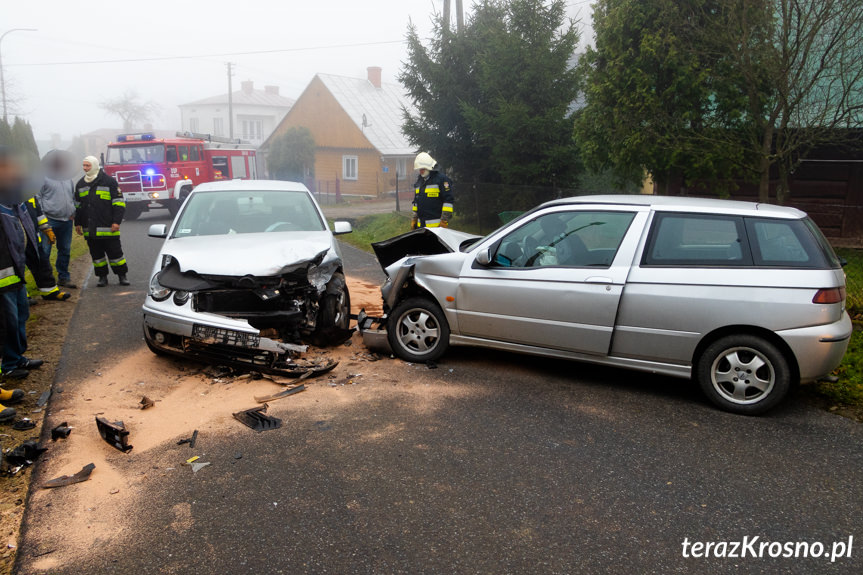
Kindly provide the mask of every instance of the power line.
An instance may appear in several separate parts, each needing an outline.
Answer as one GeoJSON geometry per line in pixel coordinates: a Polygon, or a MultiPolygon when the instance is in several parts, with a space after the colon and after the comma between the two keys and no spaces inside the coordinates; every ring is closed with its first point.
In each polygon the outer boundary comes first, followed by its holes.
{"type": "Polygon", "coordinates": [[[218,58],[268,54],[305,51],[350,48],[404,43],[406,40],[394,40],[390,41],[384,41],[335,45],[303,47],[224,53],[189,55],[181,55],[154,57],[79,61],[26,63],[20,64],[7,64],[6,67],[24,67],[80,65],[145,62],[200,59],[207,58],[218,58]]]}

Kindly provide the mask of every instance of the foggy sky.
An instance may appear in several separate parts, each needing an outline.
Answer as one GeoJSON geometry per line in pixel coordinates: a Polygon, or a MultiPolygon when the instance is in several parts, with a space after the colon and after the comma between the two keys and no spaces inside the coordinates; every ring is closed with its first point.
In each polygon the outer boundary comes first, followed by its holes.
{"type": "MultiPolygon", "coordinates": [[[[405,34],[411,19],[424,39],[430,35],[432,11],[441,10],[442,0],[316,0],[241,0],[154,0],[134,2],[95,0],[81,3],[58,0],[15,2],[5,0],[0,15],[0,34],[12,28],[38,28],[37,32],[12,32],[1,42],[11,116],[18,114],[31,122],[37,139],[48,139],[57,132],[65,139],[100,128],[118,128],[120,121],[101,110],[98,104],[132,90],[161,106],[155,128],[180,129],[177,105],[227,92],[226,62],[235,63],[234,91],[242,80],[253,80],[256,88],[277,84],[282,95],[296,99],[317,72],[365,78],[367,66],[382,66],[384,82],[394,82],[406,55],[405,34]],[[189,59],[93,64],[68,64],[83,61],[156,58],[195,55],[189,59]],[[243,52],[288,49],[292,51],[252,55],[223,55],[243,52]]],[[[567,8],[569,16],[589,24],[590,0],[571,0],[567,8]]],[[[591,40],[589,27],[582,25],[582,44],[591,40]]],[[[473,2],[464,0],[466,12],[473,2]]]]}

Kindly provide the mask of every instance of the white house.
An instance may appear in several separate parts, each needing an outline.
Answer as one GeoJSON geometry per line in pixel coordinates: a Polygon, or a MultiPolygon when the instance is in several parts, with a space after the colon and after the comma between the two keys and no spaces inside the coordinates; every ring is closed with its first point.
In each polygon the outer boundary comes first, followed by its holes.
{"type": "MultiPolygon", "coordinates": [[[[263,90],[255,89],[252,81],[242,81],[240,90],[232,93],[233,118],[233,137],[245,140],[255,145],[260,145],[275,129],[291,108],[295,100],[279,95],[279,88],[275,86],[265,86],[263,90]]],[[[180,105],[182,131],[211,134],[216,136],[231,137],[228,107],[229,102],[228,93],[180,105]]]]}

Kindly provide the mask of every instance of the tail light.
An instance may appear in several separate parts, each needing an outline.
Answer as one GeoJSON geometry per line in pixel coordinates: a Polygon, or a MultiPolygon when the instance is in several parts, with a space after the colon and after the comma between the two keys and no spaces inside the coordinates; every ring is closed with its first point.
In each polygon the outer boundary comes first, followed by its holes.
{"type": "Polygon", "coordinates": [[[811,303],[822,304],[834,304],[843,302],[846,298],[846,290],[844,286],[843,287],[819,289],[814,296],[811,303]]]}

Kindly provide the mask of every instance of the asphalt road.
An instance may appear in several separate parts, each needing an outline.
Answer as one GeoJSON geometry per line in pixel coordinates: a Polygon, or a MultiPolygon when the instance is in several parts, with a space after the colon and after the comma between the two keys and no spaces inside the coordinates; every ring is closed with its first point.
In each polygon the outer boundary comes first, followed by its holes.
{"type": "MultiPolygon", "coordinates": [[[[470,349],[456,349],[443,358],[436,371],[387,360],[373,364],[385,376],[337,393],[352,394],[350,401],[328,402],[323,391],[316,409],[297,410],[280,431],[235,433],[209,439],[208,456],[214,466],[196,475],[178,473],[145,484],[138,509],[119,520],[125,530],[121,543],[94,543],[79,562],[52,569],[51,573],[689,573],[863,573],[863,426],[809,406],[794,398],[764,417],[748,418],[723,413],[710,406],[689,382],[612,369],[470,349]],[[683,542],[730,542],[758,537],[760,542],[822,542],[826,547],[854,536],[851,558],[770,558],[766,548],[762,557],[683,558],[683,542]],[[176,529],[178,505],[187,510],[183,529],[176,529]]],[[[123,224],[132,291],[83,289],[57,381],[75,381],[112,358],[141,348],[140,306],[159,241],[146,238],[146,228],[156,216],[123,224]]],[[[34,567],[37,555],[48,552],[27,526],[49,515],[45,508],[28,511],[18,565],[19,573],[46,573],[34,567]]],[[[346,267],[375,280],[375,264],[361,251],[345,248],[346,267]]]]}

